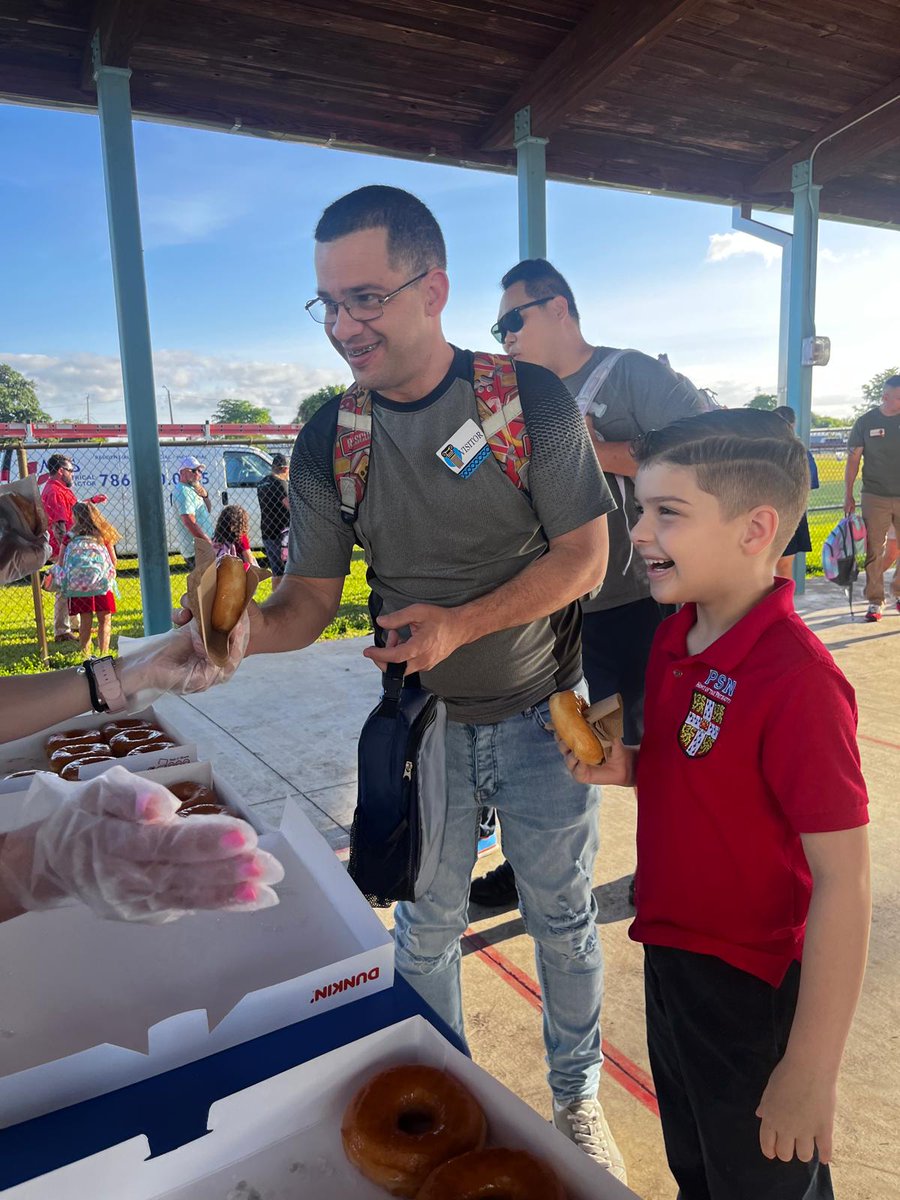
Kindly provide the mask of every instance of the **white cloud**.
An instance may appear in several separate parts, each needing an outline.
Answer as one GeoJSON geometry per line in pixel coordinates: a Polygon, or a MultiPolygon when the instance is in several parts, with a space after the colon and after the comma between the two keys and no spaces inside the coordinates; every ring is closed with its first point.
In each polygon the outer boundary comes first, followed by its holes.
{"type": "MultiPolygon", "coordinates": [[[[240,398],[269,408],[276,424],[293,420],[300,398],[326,384],[349,381],[347,370],[309,367],[300,364],[219,357],[180,350],[160,350],[154,354],[154,371],[157,388],[157,408],[161,420],[168,421],[168,405],[163,383],[170,388],[175,422],[196,422],[208,419],[221,398],[240,398]]],[[[84,419],[86,411],[85,396],[89,394],[92,421],[121,422],[125,419],[124,398],[119,358],[87,353],[60,357],[38,354],[8,354],[0,350],[0,359],[35,382],[40,403],[53,417],[84,419]]]]}
{"type": "Polygon", "coordinates": [[[710,235],[705,261],[711,263],[722,262],[734,257],[754,255],[762,258],[767,266],[780,261],[782,251],[778,246],[741,231],[733,231],[723,234],[718,233],[710,235]]]}

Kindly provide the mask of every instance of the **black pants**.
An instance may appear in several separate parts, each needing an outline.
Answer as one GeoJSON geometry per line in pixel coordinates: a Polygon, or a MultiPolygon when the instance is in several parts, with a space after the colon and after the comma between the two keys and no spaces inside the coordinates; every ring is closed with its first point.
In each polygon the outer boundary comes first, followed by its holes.
{"type": "Polygon", "coordinates": [[[829,1168],[813,1158],[812,1162],[768,1160],[759,1148],[759,1119],[754,1115],[771,1073],[784,1054],[796,1006],[800,975],[799,963],[793,963],[779,989],[712,956],[665,947],[645,946],[645,995],[649,1053],[670,1169],[678,1184],[680,1200],[834,1200],[829,1168]]]}
{"type": "Polygon", "coordinates": [[[643,711],[645,676],[651,646],[657,627],[670,610],[662,608],[651,596],[643,599],[603,611],[583,613],[582,636],[582,655],[583,671],[589,687],[591,703],[618,692],[622,695],[624,714],[624,742],[629,745],[639,745],[643,732],[643,711]]]}

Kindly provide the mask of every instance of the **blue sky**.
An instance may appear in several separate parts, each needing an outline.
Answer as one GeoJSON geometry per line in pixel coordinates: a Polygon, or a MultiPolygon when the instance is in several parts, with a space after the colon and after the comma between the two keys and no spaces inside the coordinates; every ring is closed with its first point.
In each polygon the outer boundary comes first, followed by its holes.
{"type": "MultiPolygon", "coordinates": [[[[343,192],[373,181],[407,187],[430,205],[447,238],[452,289],[444,328],[452,341],[474,348],[488,347],[499,295],[498,278],[518,259],[515,181],[512,177],[138,121],[135,136],[155,368],[162,416],[165,383],[172,394],[176,420],[204,419],[224,395],[268,404],[276,420],[292,420],[299,398],[323,383],[345,381],[346,371],[302,306],[314,292],[311,231],[324,206],[343,192]]],[[[590,342],[668,353],[673,366],[733,405],[743,403],[758,390],[776,389],[780,261],[775,248],[732,232],[730,208],[584,186],[551,184],[548,190],[548,255],[570,281],[581,308],[583,332],[590,342]]],[[[36,381],[42,404],[54,417],[84,417],[87,392],[94,421],[124,419],[97,118],[91,115],[0,104],[0,358],[36,381]]],[[[900,233],[825,221],[820,225],[817,329],[832,338],[832,363],[814,374],[814,408],[838,416],[858,402],[860,385],[878,371],[900,362],[900,233]]]]}

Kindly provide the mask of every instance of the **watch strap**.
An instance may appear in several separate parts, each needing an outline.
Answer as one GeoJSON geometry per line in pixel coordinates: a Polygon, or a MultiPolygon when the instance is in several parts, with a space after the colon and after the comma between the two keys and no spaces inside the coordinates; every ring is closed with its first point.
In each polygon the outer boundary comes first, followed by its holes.
{"type": "Polygon", "coordinates": [[[110,655],[99,658],[92,658],[85,663],[89,686],[93,680],[92,701],[96,689],[97,697],[102,705],[98,711],[121,712],[127,708],[127,701],[115,670],[114,661],[110,655]]]}

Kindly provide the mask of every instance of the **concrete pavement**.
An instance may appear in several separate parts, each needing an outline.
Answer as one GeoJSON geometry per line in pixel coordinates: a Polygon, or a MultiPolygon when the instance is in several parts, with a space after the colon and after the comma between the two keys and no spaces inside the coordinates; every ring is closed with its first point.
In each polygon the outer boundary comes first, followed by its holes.
{"type": "MultiPolygon", "coordinates": [[[[893,1155],[900,1122],[900,887],[900,810],[896,803],[900,753],[900,613],[889,610],[881,624],[864,624],[861,601],[853,622],[841,592],[823,580],[811,580],[799,610],[829,648],[856,689],[860,713],[860,748],[871,801],[874,914],[869,967],[862,999],[844,1061],[835,1144],[834,1187],[841,1200],[885,1200],[900,1196],[900,1171],[893,1155]]],[[[297,795],[312,821],[339,853],[346,850],[355,800],[356,734],[381,691],[378,671],[361,655],[368,638],[316,644],[305,651],[250,658],[227,686],[191,698],[165,698],[158,707],[196,741],[201,752],[268,818],[276,819],[288,795],[297,795]]],[[[634,865],[634,804],[631,792],[610,787],[604,791],[601,826],[602,846],[594,880],[607,965],[603,1024],[607,1063],[600,1097],[628,1165],[630,1186],[645,1200],[673,1200],[676,1190],[666,1166],[644,1040],[641,951],[625,934],[632,914],[627,902],[627,883],[634,865]]],[[[469,1040],[475,1059],[545,1116],[549,1113],[533,952],[517,911],[487,913],[473,908],[471,929],[464,944],[463,977],[469,1040]]],[[[488,870],[500,859],[490,856],[477,869],[488,870]]]]}

